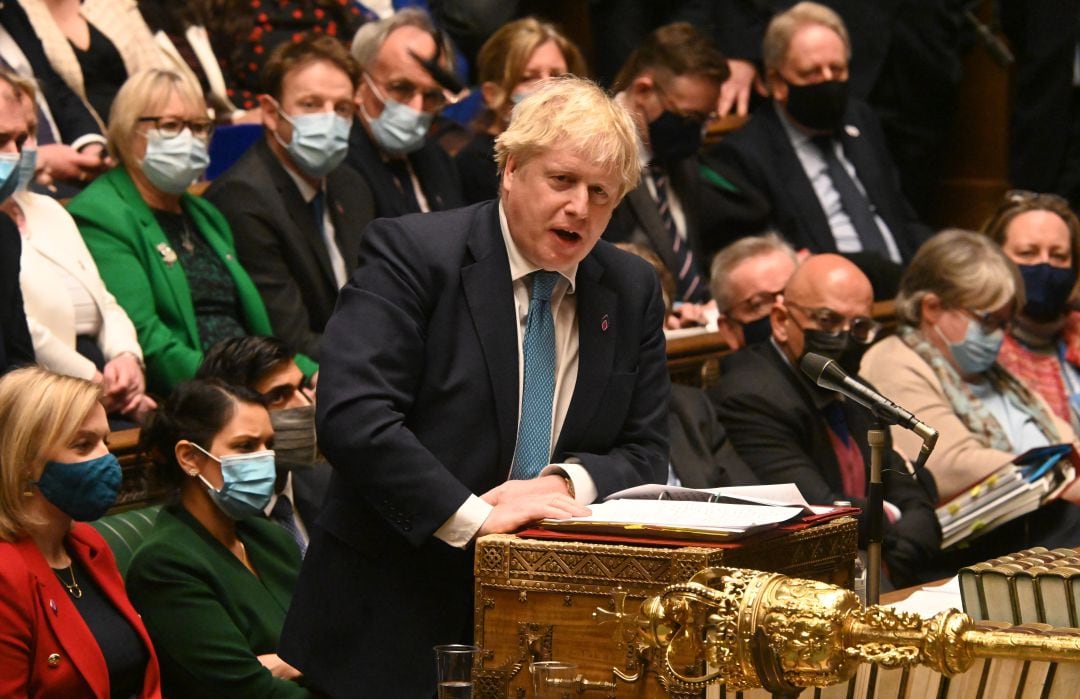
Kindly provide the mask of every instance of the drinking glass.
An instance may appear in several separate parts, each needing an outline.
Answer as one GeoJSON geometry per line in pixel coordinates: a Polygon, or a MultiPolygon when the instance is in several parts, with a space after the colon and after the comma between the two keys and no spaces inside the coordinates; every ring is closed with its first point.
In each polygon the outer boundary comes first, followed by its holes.
{"type": "Polygon", "coordinates": [[[534,699],[571,699],[576,696],[575,679],[577,675],[577,664],[555,661],[531,662],[530,669],[532,679],[534,699]]]}
{"type": "Polygon", "coordinates": [[[438,689],[438,699],[472,699],[473,685],[473,673],[480,650],[477,646],[472,645],[452,644],[434,646],[436,658],[438,689]]]}

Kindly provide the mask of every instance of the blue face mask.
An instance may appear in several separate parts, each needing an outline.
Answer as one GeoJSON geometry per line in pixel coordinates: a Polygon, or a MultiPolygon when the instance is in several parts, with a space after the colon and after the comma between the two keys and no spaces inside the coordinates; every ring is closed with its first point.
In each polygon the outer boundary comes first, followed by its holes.
{"type": "Polygon", "coordinates": [[[322,112],[292,116],[285,114],[278,106],[278,114],[293,127],[290,143],[284,143],[275,131],[274,135],[278,142],[287,152],[295,164],[311,177],[323,177],[340,165],[346,157],[348,150],[348,141],[351,122],[334,112],[322,112]]]}
{"type": "Polygon", "coordinates": [[[221,489],[215,489],[200,473],[198,477],[206,486],[213,502],[229,517],[234,520],[239,520],[260,514],[269,502],[273,494],[276,479],[275,454],[273,450],[266,450],[243,454],[237,454],[215,457],[200,446],[193,443],[191,444],[209,457],[220,463],[223,482],[221,489]]]}
{"type": "Polygon", "coordinates": [[[181,133],[171,138],[166,138],[156,129],[148,130],[146,152],[140,164],[141,170],[152,185],[163,192],[174,195],[182,194],[193,182],[203,175],[209,164],[209,157],[206,142],[192,134],[189,128],[185,128],[181,133]]]}
{"type": "Polygon", "coordinates": [[[18,167],[18,181],[16,187],[16,191],[22,191],[26,189],[33,179],[36,170],[37,156],[37,151],[36,147],[24,146],[20,156],[18,167]]]}
{"type": "Polygon", "coordinates": [[[375,94],[384,106],[382,113],[373,120],[363,111],[373,136],[383,150],[391,156],[402,156],[417,151],[423,146],[426,135],[434,119],[434,114],[418,111],[381,94],[371,79],[365,73],[364,77],[375,94]]]}
{"type": "Polygon", "coordinates": [[[68,463],[47,461],[40,477],[35,483],[42,494],[48,501],[76,521],[90,521],[101,518],[116,501],[122,478],[121,466],[113,454],[107,453],[101,457],[81,462],[68,463]]]}
{"type": "Polygon", "coordinates": [[[21,156],[17,153],[0,153],[0,202],[7,200],[17,189],[19,178],[18,173],[21,156]]]}
{"type": "Polygon", "coordinates": [[[1056,267],[1046,263],[1031,265],[1018,265],[1024,282],[1026,301],[1023,311],[1024,315],[1036,321],[1047,322],[1056,320],[1064,314],[1071,294],[1076,282],[1076,276],[1071,267],[1056,267]]]}
{"type": "Polygon", "coordinates": [[[990,333],[986,333],[978,322],[969,318],[968,326],[964,338],[959,342],[954,343],[948,340],[936,325],[935,330],[948,347],[960,372],[965,375],[981,374],[991,368],[995,361],[1004,340],[1004,330],[1000,329],[990,333]]]}

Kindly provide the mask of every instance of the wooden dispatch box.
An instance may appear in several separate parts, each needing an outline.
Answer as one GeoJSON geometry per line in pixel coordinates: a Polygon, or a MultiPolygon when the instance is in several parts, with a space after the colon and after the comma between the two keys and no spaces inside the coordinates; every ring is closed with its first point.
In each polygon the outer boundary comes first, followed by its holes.
{"type": "Polygon", "coordinates": [[[614,684],[574,696],[649,699],[661,697],[698,697],[700,693],[667,692],[665,680],[647,665],[636,682],[616,678],[615,669],[629,677],[641,669],[635,650],[619,640],[618,613],[636,614],[642,601],[674,583],[685,582],[701,568],[717,566],[750,568],[851,587],[853,561],[857,552],[857,523],[853,518],[843,517],[808,528],[719,547],[698,545],[676,547],[636,544],[587,543],[582,541],[530,539],[509,535],[489,535],[478,540],[475,559],[475,643],[485,651],[476,679],[473,699],[531,699],[530,661],[553,660],[577,663],[579,673],[590,682],[614,684]]]}

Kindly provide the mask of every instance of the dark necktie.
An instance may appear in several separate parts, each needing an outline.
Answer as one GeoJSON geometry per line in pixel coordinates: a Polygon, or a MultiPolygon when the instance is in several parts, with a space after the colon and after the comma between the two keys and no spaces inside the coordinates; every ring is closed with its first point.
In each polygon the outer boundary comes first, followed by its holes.
{"type": "Polygon", "coordinates": [[[271,511],[270,516],[271,520],[278,524],[289,534],[299,547],[301,558],[305,556],[307,547],[307,543],[295,520],[293,504],[285,494],[279,494],[274,506],[271,511]]]}
{"type": "Polygon", "coordinates": [[[662,167],[654,164],[649,167],[653,177],[657,195],[658,210],[661,220],[669,234],[671,247],[675,257],[677,268],[675,272],[678,297],[684,301],[703,302],[707,300],[707,293],[697,268],[693,253],[687,241],[680,236],[670,209],[669,182],[667,173],[662,167]]]}
{"type": "Polygon", "coordinates": [[[852,438],[841,401],[831,400],[821,411],[827,423],[830,441],[838,462],[844,495],[850,498],[866,498],[866,483],[865,462],[857,442],[852,438]]]}
{"type": "Polygon", "coordinates": [[[523,341],[524,372],[519,429],[511,479],[534,479],[548,463],[550,455],[552,410],[555,384],[555,333],[550,298],[559,276],[557,272],[540,271],[533,273],[533,284],[523,341]]]}
{"type": "Polygon", "coordinates": [[[325,192],[320,188],[309,203],[315,223],[321,239],[325,239],[325,192]]]}
{"type": "Polygon", "coordinates": [[[842,207],[847,214],[865,251],[876,253],[889,260],[889,252],[883,235],[875,220],[873,212],[866,197],[859,189],[854,180],[840,161],[836,153],[832,136],[817,136],[811,139],[823,155],[827,166],[827,172],[840,198],[842,207]]]}
{"type": "Polygon", "coordinates": [[[415,193],[412,180],[406,160],[401,158],[393,158],[386,161],[389,170],[393,176],[394,182],[396,187],[403,198],[407,209],[404,213],[420,213],[421,209],[415,193]]]}

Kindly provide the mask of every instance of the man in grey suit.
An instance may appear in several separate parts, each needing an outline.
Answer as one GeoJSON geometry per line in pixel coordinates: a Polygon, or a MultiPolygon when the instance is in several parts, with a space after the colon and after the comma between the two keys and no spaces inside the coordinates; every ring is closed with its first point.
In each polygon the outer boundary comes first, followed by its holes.
{"type": "Polygon", "coordinates": [[[336,39],[314,34],[298,42],[281,45],[267,62],[264,78],[266,93],[260,96],[265,136],[212,184],[205,196],[223,212],[232,229],[239,259],[256,284],[266,306],[274,333],[293,350],[319,360],[321,335],[336,302],[338,292],[357,264],[361,230],[375,216],[372,195],[363,177],[342,163],[348,150],[348,133],[356,107],[352,99],[359,80],[359,68],[336,39]]]}

